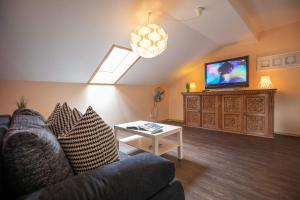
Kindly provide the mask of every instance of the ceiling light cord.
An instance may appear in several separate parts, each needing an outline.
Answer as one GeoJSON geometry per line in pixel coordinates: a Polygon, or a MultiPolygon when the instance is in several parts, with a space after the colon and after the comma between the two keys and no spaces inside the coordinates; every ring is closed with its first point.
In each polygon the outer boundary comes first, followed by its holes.
{"type": "Polygon", "coordinates": [[[150,22],[150,17],[152,14],[152,12],[150,10],[148,13],[148,17],[147,24],[151,23],[150,22]]]}

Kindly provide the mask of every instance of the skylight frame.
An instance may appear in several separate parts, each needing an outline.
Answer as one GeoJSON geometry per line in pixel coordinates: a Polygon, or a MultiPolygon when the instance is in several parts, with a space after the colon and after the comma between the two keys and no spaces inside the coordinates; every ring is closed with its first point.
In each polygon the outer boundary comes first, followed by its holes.
{"type": "Polygon", "coordinates": [[[122,60],[122,62],[118,64],[117,68],[121,65],[127,56],[129,56],[129,53],[134,53],[133,52],[133,50],[129,48],[114,44],[110,47],[110,49],[109,50],[100,63],[92,75],[88,82],[88,84],[95,85],[113,85],[117,84],[122,77],[130,70],[130,68],[134,66],[141,57],[141,56],[136,55],[138,56],[132,64],[128,67],[127,68],[113,83],[97,82],[98,83],[92,82],[93,80],[100,70],[102,66],[109,57],[113,50],[116,48],[128,51],[129,52],[122,60]]]}

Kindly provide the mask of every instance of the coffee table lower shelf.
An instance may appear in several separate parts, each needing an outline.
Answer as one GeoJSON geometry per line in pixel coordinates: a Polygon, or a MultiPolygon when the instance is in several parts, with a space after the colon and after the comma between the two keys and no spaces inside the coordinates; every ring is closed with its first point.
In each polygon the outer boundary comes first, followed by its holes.
{"type": "MultiPolygon", "coordinates": [[[[138,135],[134,135],[132,136],[126,137],[118,140],[121,142],[136,148],[140,149],[144,151],[153,153],[154,149],[153,151],[152,145],[153,143],[152,139],[148,138],[138,135]]],[[[161,155],[168,152],[173,149],[177,148],[179,146],[176,144],[163,139],[160,139],[159,141],[159,145],[158,154],[161,155]]]]}

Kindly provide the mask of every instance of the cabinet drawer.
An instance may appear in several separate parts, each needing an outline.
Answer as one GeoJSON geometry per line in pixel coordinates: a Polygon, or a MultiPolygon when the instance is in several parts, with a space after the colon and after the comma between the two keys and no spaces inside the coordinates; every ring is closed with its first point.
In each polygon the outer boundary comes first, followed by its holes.
{"type": "Polygon", "coordinates": [[[246,95],[245,98],[245,130],[246,134],[254,135],[259,136],[272,137],[272,133],[270,134],[268,121],[269,122],[270,121],[269,116],[269,109],[268,102],[269,98],[268,95],[261,94],[257,95],[246,95]]]}
{"type": "Polygon", "coordinates": [[[186,111],[186,124],[187,126],[196,127],[200,127],[201,125],[201,115],[199,111],[186,111]]]}
{"type": "Polygon", "coordinates": [[[243,122],[242,115],[238,114],[233,114],[225,113],[227,114],[223,114],[222,121],[223,130],[228,131],[237,132],[241,133],[242,131],[243,126],[243,122]]]}
{"type": "Polygon", "coordinates": [[[247,114],[253,114],[262,115],[266,115],[267,113],[267,104],[268,96],[266,95],[247,95],[245,98],[246,103],[246,107],[245,110],[247,114]]]}
{"type": "Polygon", "coordinates": [[[218,113],[219,115],[218,108],[218,96],[216,95],[204,95],[202,98],[202,127],[207,128],[214,129],[218,129],[219,125],[218,120],[218,113]]]}
{"type": "Polygon", "coordinates": [[[266,121],[264,116],[248,115],[246,115],[245,123],[246,133],[248,134],[257,135],[261,135],[261,136],[265,135],[266,129],[266,121]]]}
{"type": "Polygon", "coordinates": [[[200,97],[198,96],[187,96],[186,99],[186,109],[189,110],[199,111],[200,109],[200,97]]]}
{"type": "Polygon", "coordinates": [[[215,113],[217,112],[218,106],[218,96],[214,95],[204,95],[202,101],[203,101],[202,105],[202,109],[204,112],[215,113]]]}
{"type": "Polygon", "coordinates": [[[243,96],[241,95],[223,95],[222,98],[222,126],[223,130],[228,131],[235,132],[239,132],[239,133],[243,132],[243,96]]]}
{"type": "Polygon", "coordinates": [[[217,113],[211,113],[203,112],[202,115],[203,120],[202,121],[202,127],[206,128],[217,129],[218,129],[218,120],[217,113]]]}

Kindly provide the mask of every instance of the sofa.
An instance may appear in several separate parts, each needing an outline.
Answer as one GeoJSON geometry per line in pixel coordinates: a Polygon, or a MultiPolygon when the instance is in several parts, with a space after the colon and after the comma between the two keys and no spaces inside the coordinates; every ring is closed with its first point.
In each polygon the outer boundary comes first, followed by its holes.
{"type": "Polygon", "coordinates": [[[155,156],[149,153],[143,153],[133,156],[129,156],[119,151],[119,161],[103,166],[82,174],[74,174],[60,145],[56,138],[51,132],[46,125],[45,119],[38,112],[27,109],[24,109],[14,112],[12,116],[6,115],[0,115],[0,146],[1,150],[0,161],[0,199],[24,199],[28,200],[43,199],[84,200],[160,200],[166,199],[179,200],[184,200],[184,191],[182,185],[175,177],[175,168],[172,162],[160,157],[155,156]]]}

